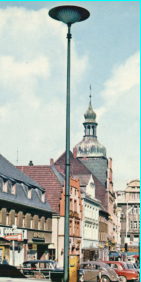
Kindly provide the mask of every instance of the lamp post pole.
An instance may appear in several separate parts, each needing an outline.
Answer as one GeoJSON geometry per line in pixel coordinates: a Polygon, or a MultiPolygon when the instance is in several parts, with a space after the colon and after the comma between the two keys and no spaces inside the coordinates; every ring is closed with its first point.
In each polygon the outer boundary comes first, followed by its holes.
{"type": "Polygon", "coordinates": [[[64,281],[68,281],[69,277],[68,278],[69,270],[69,208],[70,188],[70,53],[71,33],[71,25],[68,25],[68,32],[67,37],[68,41],[67,52],[67,90],[66,109],[66,174],[65,193],[65,218],[64,235],[65,233],[64,240],[64,281]]]}
{"type": "Polygon", "coordinates": [[[66,24],[67,24],[68,28],[67,40],[67,87],[66,108],[66,165],[65,190],[65,212],[64,231],[64,282],[68,282],[69,280],[69,211],[70,179],[70,53],[71,31],[71,24],[73,24],[80,21],[86,20],[90,15],[89,11],[81,7],[75,6],[65,5],[67,6],[59,6],[54,8],[49,11],[49,16],[56,20],[61,21],[66,24]]]}

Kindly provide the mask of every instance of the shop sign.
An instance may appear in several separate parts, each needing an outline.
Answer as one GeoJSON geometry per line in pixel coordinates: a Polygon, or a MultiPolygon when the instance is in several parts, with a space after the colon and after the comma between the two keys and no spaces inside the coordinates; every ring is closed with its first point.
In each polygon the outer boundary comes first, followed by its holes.
{"type": "Polygon", "coordinates": [[[17,240],[18,241],[22,241],[22,234],[18,234],[16,235],[8,235],[4,237],[6,240],[12,241],[17,240]]]}
{"type": "Polygon", "coordinates": [[[35,232],[33,236],[33,238],[36,238],[45,239],[45,233],[43,233],[35,232]]]}
{"type": "Polygon", "coordinates": [[[139,242],[131,241],[130,240],[128,244],[131,246],[139,246],[139,242]]]}

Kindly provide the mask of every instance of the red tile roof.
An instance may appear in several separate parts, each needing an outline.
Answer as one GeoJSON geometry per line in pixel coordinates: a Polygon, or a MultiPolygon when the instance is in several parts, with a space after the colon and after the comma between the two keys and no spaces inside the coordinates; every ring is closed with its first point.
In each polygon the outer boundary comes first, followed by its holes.
{"type": "MultiPolygon", "coordinates": [[[[107,210],[108,208],[108,194],[104,186],[89,170],[82,164],[80,160],[79,160],[73,156],[72,152],[70,152],[70,172],[71,176],[76,175],[93,175],[93,177],[96,189],[95,192],[95,197],[102,202],[103,207],[107,210]]],[[[65,174],[65,152],[55,161],[54,165],[58,171],[65,174]]]]}
{"type": "Polygon", "coordinates": [[[62,187],[60,183],[52,169],[51,166],[46,165],[36,166],[32,165],[34,166],[17,166],[18,169],[26,174],[35,181],[42,186],[45,190],[45,192],[46,198],[54,211],[58,214],[60,213],[60,200],[62,189],[62,187]]]}

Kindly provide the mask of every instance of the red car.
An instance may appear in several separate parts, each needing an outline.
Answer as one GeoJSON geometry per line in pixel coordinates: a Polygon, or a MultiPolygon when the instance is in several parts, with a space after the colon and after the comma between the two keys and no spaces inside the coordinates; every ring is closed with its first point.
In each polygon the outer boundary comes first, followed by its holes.
{"type": "Polygon", "coordinates": [[[125,263],[121,261],[102,261],[107,264],[111,267],[111,268],[115,270],[115,271],[118,275],[120,279],[120,281],[125,282],[129,280],[138,281],[139,281],[139,275],[137,271],[136,270],[132,270],[127,268],[126,263],[125,263]]]}

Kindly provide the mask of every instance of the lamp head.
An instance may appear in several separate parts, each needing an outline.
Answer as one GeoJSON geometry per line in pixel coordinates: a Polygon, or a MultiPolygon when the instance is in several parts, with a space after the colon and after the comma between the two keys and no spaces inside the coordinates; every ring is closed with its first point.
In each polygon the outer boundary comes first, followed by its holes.
{"type": "Polygon", "coordinates": [[[70,5],[63,5],[65,6],[60,6],[53,8],[49,11],[49,16],[54,19],[62,22],[68,25],[70,25],[76,22],[82,21],[87,19],[90,15],[89,11],[84,8],[76,6],[70,5]]]}

